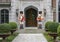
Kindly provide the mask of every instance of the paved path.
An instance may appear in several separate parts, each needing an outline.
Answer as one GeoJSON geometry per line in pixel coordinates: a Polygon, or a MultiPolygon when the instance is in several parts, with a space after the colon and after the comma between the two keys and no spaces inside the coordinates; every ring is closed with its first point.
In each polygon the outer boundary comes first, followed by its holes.
{"type": "Polygon", "coordinates": [[[47,41],[42,33],[38,34],[20,34],[11,42],[47,42],[47,41]]]}

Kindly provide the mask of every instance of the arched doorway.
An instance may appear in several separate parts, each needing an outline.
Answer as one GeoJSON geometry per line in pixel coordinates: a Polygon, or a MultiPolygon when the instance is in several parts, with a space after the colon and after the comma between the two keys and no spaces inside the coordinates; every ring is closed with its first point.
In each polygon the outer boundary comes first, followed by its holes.
{"type": "Polygon", "coordinates": [[[36,20],[38,12],[38,9],[32,6],[28,7],[27,7],[25,11],[25,26],[28,27],[37,27],[37,20],[36,20]]]}

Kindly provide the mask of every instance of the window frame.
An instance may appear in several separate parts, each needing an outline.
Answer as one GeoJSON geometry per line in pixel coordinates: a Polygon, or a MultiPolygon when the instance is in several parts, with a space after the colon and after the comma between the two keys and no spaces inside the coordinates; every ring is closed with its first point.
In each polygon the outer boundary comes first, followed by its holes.
{"type": "Polygon", "coordinates": [[[9,23],[9,10],[5,9],[2,9],[0,13],[1,13],[0,16],[0,21],[1,25],[3,23],[9,23]],[[2,16],[2,14],[3,14],[3,15],[2,16]],[[7,17],[7,18],[6,19],[6,17],[7,17]],[[2,18],[3,18],[3,19],[2,20],[2,18]]]}

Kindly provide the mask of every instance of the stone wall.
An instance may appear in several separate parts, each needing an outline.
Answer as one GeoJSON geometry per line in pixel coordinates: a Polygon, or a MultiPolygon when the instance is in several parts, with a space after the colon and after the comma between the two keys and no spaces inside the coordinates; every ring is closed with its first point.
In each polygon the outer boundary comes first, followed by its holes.
{"type": "Polygon", "coordinates": [[[38,1],[33,0],[35,1],[26,1],[16,0],[12,0],[11,3],[11,14],[10,21],[15,21],[16,23],[16,9],[19,9],[19,11],[18,14],[21,14],[19,12],[22,11],[23,11],[24,14],[24,10],[26,7],[33,6],[39,9],[38,10],[38,11],[42,11],[43,17],[44,15],[44,9],[46,9],[46,18],[45,16],[43,22],[42,20],[43,25],[43,29],[44,27],[45,22],[49,21],[53,21],[53,15],[51,7],[53,5],[51,3],[53,2],[50,0],[44,0],[40,1],[42,0],[38,1]]]}

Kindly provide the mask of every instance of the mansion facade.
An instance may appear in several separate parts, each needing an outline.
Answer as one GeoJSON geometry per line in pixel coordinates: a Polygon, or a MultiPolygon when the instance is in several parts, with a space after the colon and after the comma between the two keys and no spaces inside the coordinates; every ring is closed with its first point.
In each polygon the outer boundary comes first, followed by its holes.
{"type": "Polygon", "coordinates": [[[53,21],[60,22],[60,0],[0,0],[0,24],[3,23],[15,22],[19,25],[17,26],[20,27],[20,20],[19,22],[18,17],[20,17],[21,11],[24,15],[25,19],[25,21],[23,21],[23,26],[24,28],[31,27],[39,27],[39,23],[40,24],[42,25],[42,29],[44,29],[44,26],[47,21],[53,21]],[[43,14],[42,15],[44,19],[40,22],[36,20],[36,19],[39,14],[43,14]]]}

